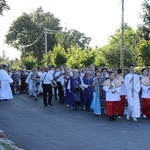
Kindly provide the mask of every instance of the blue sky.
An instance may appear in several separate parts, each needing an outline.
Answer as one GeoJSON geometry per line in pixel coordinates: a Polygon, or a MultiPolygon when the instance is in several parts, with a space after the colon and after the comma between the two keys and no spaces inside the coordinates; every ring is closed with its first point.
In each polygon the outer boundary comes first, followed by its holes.
{"type": "MultiPolygon", "coordinates": [[[[92,39],[90,46],[94,47],[97,46],[102,46],[106,44],[109,36],[113,34],[118,27],[120,26],[121,22],[121,0],[24,0],[26,1],[20,0],[6,0],[11,9],[10,11],[4,12],[4,16],[0,17],[0,45],[1,49],[0,50],[0,55],[3,49],[8,57],[12,58],[16,58],[15,57],[19,58],[20,53],[4,44],[4,36],[7,32],[11,23],[18,17],[22,14],[22,12],[30,13],[30,11],[35,10],[41,5],[45,12],[49,11],[53,13],[57,17],[61,20],[61,24],[64,28],[65,24],[70,29],[76,29],[80,31],[80,32],[84,32],[87,36],[91,37],[92,39]],[[13,52],[13,54],[10,55],[10,52],[13,52]]],[[[139,14],[142,10],[141,5],[144,0],[125,0],[125,21],[136,30],[137,24],[141,23],[139,18],[139,14]]]]}

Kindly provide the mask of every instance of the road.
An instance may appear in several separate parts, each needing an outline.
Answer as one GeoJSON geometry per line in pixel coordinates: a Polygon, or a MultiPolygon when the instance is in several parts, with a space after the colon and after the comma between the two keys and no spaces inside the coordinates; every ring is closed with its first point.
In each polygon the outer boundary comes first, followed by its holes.
{"type": "Polygon", "coordinates": [[[4,130],[6,134],[11,140],[20,145],[27,150],[92,150],[131,150],[150,150],[150,142],[149,138],[150,134],[150,120],[139,118],[138,122],[128,121],[121,119],[114,122],[109,122],[107,116],[96,116],[91,112],[85,112],[81,110],[73,111],[72,108],[68,108],[64,105],[60,104],[56,101],[53,102],[54,106],[43,107],[42,99],[41,95],[38,100],[39,101],[34,101],[34,99],[29,97],[25,94],[15,95],[13,101],[0,101],[0,129],[4,130]]]}

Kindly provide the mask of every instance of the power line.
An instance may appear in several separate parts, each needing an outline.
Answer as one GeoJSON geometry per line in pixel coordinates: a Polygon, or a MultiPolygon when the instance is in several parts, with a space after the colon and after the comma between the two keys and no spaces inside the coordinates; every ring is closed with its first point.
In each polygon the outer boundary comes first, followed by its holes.
{"type": "Polygon", "coordinates": [[[37,41],[38,43],[38,39],[39,41],[44,34],[44,31],[41,32],[41,33],[34,42],[28,45],[24,46],[19,46],[25,48],[30,47],[36,43],[37,41]]]}

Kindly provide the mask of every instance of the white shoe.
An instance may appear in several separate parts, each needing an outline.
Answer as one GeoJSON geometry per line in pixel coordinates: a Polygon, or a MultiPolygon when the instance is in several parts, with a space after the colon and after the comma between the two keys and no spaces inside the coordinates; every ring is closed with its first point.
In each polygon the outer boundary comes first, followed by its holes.
{"type": "Polygon", "coordinates": [[[126,120],[130,120],[130,115],[126,115],[126,120]]]}
{"type": "Polygon", "coordinates": [[[68,108],[71,106],[68,104],[65,106],[68,108]]]}
{"type": "Polygon", "coordinates": [[[119,116],[116,118],[120,119],[123,117],[119,116]]]}
{"type": "Polygon", "coordinates": [[[147,118],[147,116],[145,115],[143,115],[143,118],[147,118]]]}
{"type": "Polygon", "coordinates": [[[133,121],[136,122],[137,122],[137,120],[134,116],[133,118],[133,121]]]}

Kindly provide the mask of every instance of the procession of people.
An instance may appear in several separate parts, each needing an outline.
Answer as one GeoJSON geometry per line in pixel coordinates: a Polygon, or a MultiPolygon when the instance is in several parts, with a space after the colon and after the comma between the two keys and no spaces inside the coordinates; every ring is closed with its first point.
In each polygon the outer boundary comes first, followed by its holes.
{"type": "Polygon", "coordinates": [[[32,99],[32,96],[36,102],[40,93],[43,95],[43,107],[53,106],[53,101],[58,99],[60,104],[65,104],[67,108],[72,106],[73,110],[79,110],[90,111],[97,115],[107,115],[109,121],[114,121],[117,119],[126,118],[127,121],[131,119],[136,123],[141,116],[150,119],[150,70],[143,68],[141,72],[142,76],[135,73],[133,65],[129,65],[128,72],[123,74],[123,70],[119,68],[118,69],[102,67],[96,69],[93,64],[86,68],[71,69],[66,66],[61,65],[57,67],[52,66],[44,68],[38,68],[34,67],[31,71],[24,70],[17,70],[15,69],[11,71],[8,69],[6,65],[0,65],[0,101],[5,100],[9,100],[13,99],[13,95],[27,92],[32,99]]]}

